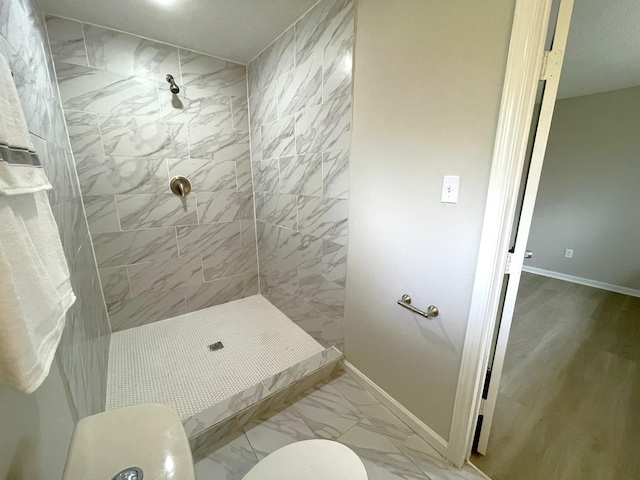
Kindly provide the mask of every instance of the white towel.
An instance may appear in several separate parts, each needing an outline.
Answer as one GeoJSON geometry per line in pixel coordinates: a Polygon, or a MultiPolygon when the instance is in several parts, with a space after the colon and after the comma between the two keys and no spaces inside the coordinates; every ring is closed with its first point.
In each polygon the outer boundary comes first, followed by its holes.
{"type": "Polygon", "coordinates": [[[68,269],[46,192],[14,196],[0,196],[0,380],[17,390],[26,393],[32,393],[47,376],[65,324],[65,314],[75,300],[70,281],[68,269]]]}
{"type": "Polygon", "coordinates": [[[34,152],[17,94],[6,60],[0,54],[0,306],[0,381],[24,393],[32,393],[47,376],[65,324],[65,315],[75,300],[69,273],[60,238],[46,192],[51,187],[34,152]]]}
{"type": "Polygon", "coordinates": [[[2,54],[0,54],[0,195],[14,195],[32,193],[52,188],[46,176],[35,151],[29,134],[19,98],[8,63],[2,54]]]}

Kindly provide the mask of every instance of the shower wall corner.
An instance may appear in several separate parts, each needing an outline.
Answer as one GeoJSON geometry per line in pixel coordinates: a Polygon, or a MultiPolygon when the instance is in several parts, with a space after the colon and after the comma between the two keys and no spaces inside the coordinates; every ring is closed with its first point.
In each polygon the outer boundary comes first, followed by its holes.
{"type": "Polygon", "coordinates": [[[251,163],[253,171],[260,288],[261,294],[324,346],[344,347],[344,307],[348,242],[348,178],[351,129],[351,87],[354,27],[354,2],[350,0],[322,0],[248,64],[249,111],[251,140],[251,163]]]}

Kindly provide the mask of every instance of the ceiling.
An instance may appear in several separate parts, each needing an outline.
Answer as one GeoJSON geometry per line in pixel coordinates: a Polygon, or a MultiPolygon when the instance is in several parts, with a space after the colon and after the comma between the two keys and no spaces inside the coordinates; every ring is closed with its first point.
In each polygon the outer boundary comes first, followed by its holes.
{"type": "Polygon", "coordinates": [[[559,90],[558,98],[565,98],[593,94],[636,86],[640,86],[640,0],[575,0],[575,3],[559,90]]]}
{"type": "MultiPolygon", "coordinates": [[[[246,64],[310,8],[318,0],[37,0],[45,12],[131,33],[246,64]]],[[[640,0],[575,0],[575,4],[558,98],[566,98],[620,89],[640,85],[640,0]]]]}
{"type": "Polygon", "coordinates": [[[47,13],[135,34],[245,64],[251,60],[315,4],[317,0],[38,0],[40,7],[47,13]]]}

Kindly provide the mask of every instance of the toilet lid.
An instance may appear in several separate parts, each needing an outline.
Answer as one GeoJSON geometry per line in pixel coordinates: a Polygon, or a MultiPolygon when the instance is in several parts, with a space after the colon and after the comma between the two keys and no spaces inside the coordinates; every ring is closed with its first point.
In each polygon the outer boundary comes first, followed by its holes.
{"type": "Polygon", "coordinates": [[[307,440],[285,446],[274,452],[258,463],[242,480],[367,480],[367,473],[361,460],[351,449],[339,443],[326,440],[307,440]]]}

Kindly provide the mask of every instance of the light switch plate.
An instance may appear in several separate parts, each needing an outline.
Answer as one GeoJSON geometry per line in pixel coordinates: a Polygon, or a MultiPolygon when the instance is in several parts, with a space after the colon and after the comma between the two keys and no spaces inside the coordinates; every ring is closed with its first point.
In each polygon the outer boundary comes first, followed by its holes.
{"type": "Polygon", "coordinates": [[[458,203],[459,189],[459,176],[452,176],[448,175],[444,176],[441,201],[443,203],[458,203]]]}

